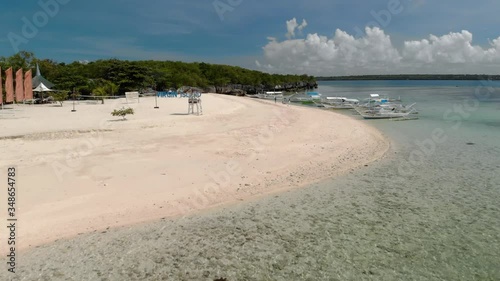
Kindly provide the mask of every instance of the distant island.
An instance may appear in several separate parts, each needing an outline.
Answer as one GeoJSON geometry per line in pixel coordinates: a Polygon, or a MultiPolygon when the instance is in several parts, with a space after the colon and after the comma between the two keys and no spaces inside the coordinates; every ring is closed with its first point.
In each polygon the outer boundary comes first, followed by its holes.
{"type": "Polygon", "coordinates": [[[316,81],[337,81],[360,80],[500,80],[500,75],[473,74],[464,74],[460,75],[454,74],[399,74],[397,75],[372,75],[350,76],[342,76],[320,77],[316,77],[316,81]]]}

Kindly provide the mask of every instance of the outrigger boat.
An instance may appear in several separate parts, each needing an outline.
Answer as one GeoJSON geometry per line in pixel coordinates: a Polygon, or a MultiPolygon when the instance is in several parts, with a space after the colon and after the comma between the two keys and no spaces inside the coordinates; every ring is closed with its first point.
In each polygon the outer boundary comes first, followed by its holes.
{"type": "Polygon", "coordinates": [[[370,98],[365,99],[365,103],[360,104],[355,107],[373,110],[374,109],[382,108],[394,111],[395,110],[399,112],[407,112],[411,110],[415,114],[418,112],[412,107],[417,103],[414,103],[408,106],[402,104],[400,98],[396,99],[391,99],[388,97],[381,97],[377,94],[370,94],[370,98]]]}
{"type": "Polygon", "coordinates": [[[344,97],[322,97],[320,103],[315,102],[315,104],[319,107],[323,107],[329,109],[354,109],[355,106],[359,104],[359,100],[355,99],[351,99],[344,97]]]}
{"type": "Polygon", "coordinates": [[[388,110],[383,109],[377,110],[373,110],[363,111],[356,109],[357,112],[365,119],[390,119],[401,118],[414,119],[418,119],[415,117],[410,118],[409,115],[412,114],[413,109],[408,112],[399,112],[388,110]]]}
{"type": "Polygon", "coordinates": [[[283,99],[283,94],[282,92],[268,91],[268,92],[251,95],[246,94],[246,96],[253,98],[267,99],[271,99],[271,100],[275,98],[279,99],[283,99]]]}
{"type": "Polygon", "coordinates": [[[300,93],[296,93],[292,95],[287,99],[292,102],[300,102],[311,101],[313,102],[320,101],[321,97],[321,94],[317,92],[305,92],[305,93],[298,94],[300,93]]]}
{"type": "Polygon", "coordinates": [[[364,100],[365,101],[364,103],[359,105],[359,106],[369,108],[375,106],[373,105],[390,104],[399,104],[401,103],[401,99],[400,98],[396,99],[392,99],[386,96],[381,97],[379,94],[370,94],[370,97],[364,100]]]}
{"type": "Polygon", "coordinates": [[[403,105],[399,102],[389,102],[389,99],[385,98],[378,98],[381,97],[377,94],[371,94],[370,98],[366,104],[355,107],[355,110],[365,119],[393,119],[397,118],[406,119],[418,119],[415,117],[409,117],[410,114],[418,114],[417,110],[412,107],[416,104],[414,103],[408,106],[403,105]]]}

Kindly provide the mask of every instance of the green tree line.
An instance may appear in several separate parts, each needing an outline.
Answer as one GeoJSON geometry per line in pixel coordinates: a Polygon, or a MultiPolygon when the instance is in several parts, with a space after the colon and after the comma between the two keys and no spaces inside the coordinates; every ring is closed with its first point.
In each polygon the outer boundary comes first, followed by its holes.
{"type": "Polygon", "coordinates": [[[190,86],[203,88],[210,87],[221,87],[233,84],[248,85],[268,89],[284,84],[315,83],[315,78],[307,75],[285,75],[265,73],[234,66],[202,63],[196,62],[189,63],[177,61],[156,61],[152,60],[140,61],[132,61],[113,59],[100,60],[89,62],[76,62],[69,63],[59,62],[49,59],[39,59],[32,52],[22,51],[10,57],[0,57],[0,65],[3,70],[11,66],[16,70],[22,67],[25,71],[31,68],[34,73],[36,64],[38,64],[44,77],[55,84],[55,89],[71,91],[75,90],[81,94],[90,94],[103,95],[107,93],[122,94],[127,91],[140,91],[147,88],[152,88],[158,90],[176,89],[185,86],[190,86]]]}

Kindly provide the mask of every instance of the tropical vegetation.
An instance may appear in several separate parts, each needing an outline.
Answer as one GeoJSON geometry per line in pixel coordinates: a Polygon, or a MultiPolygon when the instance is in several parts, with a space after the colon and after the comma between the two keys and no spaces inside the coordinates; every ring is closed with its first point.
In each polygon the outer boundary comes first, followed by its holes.
{"type": "Polygon", "coordinates": [[[230,85],[247,85],[267,89],[275,88],[275,86],[287,84],[291,85],[309,83],[315,83],[314,77],[306,75],[284,75],[264,73],[235,66],[211,64],[201,62],[159,61],[150,60],[142,61],[131,61],[115,59],[100,60],[89,62],[76,62],[69,63],[59,62],[49,59],[39,59],[31,52],[22,51],[10,57],[0,57],[0,66],[4,70],[11,66],[15,69],[23,68],[24,70],[33,69],[38,64],[45,78],[55,84],[55,89],[60,90],[74,91],[82,95],[94,95],[99,97],[121,95],[128,91],[143,91],[147,89],[161,90],[176,89],[182,86],[190,86],[203,88],[212,87],[216,89],[230,85]]]}

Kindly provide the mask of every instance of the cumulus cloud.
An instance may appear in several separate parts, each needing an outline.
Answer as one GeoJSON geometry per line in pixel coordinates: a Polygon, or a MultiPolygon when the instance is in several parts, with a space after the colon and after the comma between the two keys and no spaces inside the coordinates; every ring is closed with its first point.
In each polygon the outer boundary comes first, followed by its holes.
{"type": "Polygon", "coordinates": [[[257,60],[255,60],[255,64],[258,65],[256,66],[262,70],[271,72],[272,70],[273,72],[274,68],[271,64],[262,64],[257,60]]]}
{"type": "Polygon", "coordinates": [[[295,37],[295,30],[298,29],[300,33],[307,25],[307,23],[305,19],[303,19],[302,23],[299,25],[297,22],[296,18],[294,18],[286,22],[287,30],[286,38],[290,39],[294,37],[295,37]]]}
{"type": "Polygon", "coordinates": [[[275,38],[270,38],[269,42],[263,48],[266,63],[258,63],[264,69],[272,69],[277,72],[298,73],[305,73],[316,75],[376,74],[381,73],[470,73],[485,73],[483,65],[487,65],[494,71],[500,68],[500,37],[491,41],[489,46],[485,48],[473,44],[473,35],[468,31],[464,30],[457,33],[451,33],[441,36],[430,35],[428,39],[403,42],[403,46],[400,50],[394,46],[389,35],[377,27],[366,27],[364,37],[357,38],[337,28],[333,37],[322,36],[316,33],[306,35],[303,39],[294,39],[296,29],[301,30],[308,24],[305,20],[299,26],[295,18],[287,22],[287,40],[279,41],[275,38]]]}
{"type": "Polygon", "coordinates": [[[267,60],[278,69],[285,71],[291,71],[296,70],[300,72],[316,73],[322,70],[327,71],[331,71],[337,68],[370,67],[382,67],[390,63],[398,63],[401,59],[399,52],[393,47],[389,36],[384,33],[380,28],[366,28],[366,36],[358,39],[341,30],[337,29],[333,38],[329,38],[316,34],[308,34],[305,39],[291,39],[280,42],[275,40],[269,42],[264,48],[264,53],[267,60]]]}
{"type": "Polygon", "coordinates": [[[414,60],[427,63],[434,63],[438,62],[445,63],[469,63],[492,62],[499,59],[500,38],[494,40],[491,44],[491,48],[485,49],[479,46],[474,46],[472,43],[473,35],[464,29],[461,33],[452,33],[439,37],[431,34],[429,40],[425,39],[418,41],[406,41],[404,44],[404,56],[409,60],[414,60]]]}
{"type": "Polygon", "coordinates": [[[306,26],[307,28],[307,23],[305,19],[304,18],[301,24],[301,25],[298,26],[299,31],[302,31],[306,26]]]}

